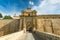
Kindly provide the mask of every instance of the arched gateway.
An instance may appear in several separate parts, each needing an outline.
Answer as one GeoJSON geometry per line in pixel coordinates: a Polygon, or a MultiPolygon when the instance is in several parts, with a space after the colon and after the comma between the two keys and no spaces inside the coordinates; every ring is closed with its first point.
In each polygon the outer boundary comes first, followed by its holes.
{"type": "Polygon", "coordinates": [[[36,15],[37,15],[35,10],[31,10],[31,8],[27,8],[27,10],[23,10],[21,15],[20,16],[20,30],[24,30],[23,29],[27,31],[32,31],[37,28],[37,22],[36,15]]]}

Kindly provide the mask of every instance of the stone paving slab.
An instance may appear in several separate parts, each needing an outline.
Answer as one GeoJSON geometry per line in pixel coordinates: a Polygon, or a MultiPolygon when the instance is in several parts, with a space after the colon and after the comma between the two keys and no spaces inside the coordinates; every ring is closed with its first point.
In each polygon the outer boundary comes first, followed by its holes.
{"type": "Polygon", "coordinates": [[[32,33],[28,32],[26,34],[25,40],[35,40],[35,38],[34,38],[32,33]]]}
{"type": "Polygon", "coordinates": [[[4,36],[0,37],[0,40],[23,40],[24,36],[22,35],[25,35],[23,31],[18,32],[14,33],[4,36]],[[23,37],[22,38],[22,36],[23,36],[23,37]]]}
{"type": "Polygon", "coordinates": [[[35,40],[32,34],[33,33],[28,32],[24,33],[24,31],[19,31],[21,32],[18,32],[7,35],[0,37],[0,40],[35,40]]]}

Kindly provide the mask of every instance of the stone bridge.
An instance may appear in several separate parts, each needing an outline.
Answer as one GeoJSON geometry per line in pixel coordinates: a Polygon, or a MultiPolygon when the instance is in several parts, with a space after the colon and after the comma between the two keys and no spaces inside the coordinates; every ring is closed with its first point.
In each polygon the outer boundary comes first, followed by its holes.
{"type": "Polygon", "coordinates": [[[60,36],[53,34],[44,32],[40,32],[36,31],[37,32],[28,32],[21,31],[14,33],[0,37],[0,40],[60,40],[60,36]]]}
{"type": "Polygon", "coordinates": [[[0,38],[0,40],[60,40],[60,36],[56,35],[55,34],[59,34],[60,35],[60,15],[49,15],[51,16],[47,15],[43,16],[45,15],[40,16],[42,15],[37,15],[37,11],[35,10],[31,10],[31,8],[27,8],[26,10],[22,10],[21,15],[17,16],[14,16],[14,19],[9,20],[11,19],[7,20],[0,20],[0,36],[3,36],[1,37],[0,38]],[[28,32],[31,31],[33,32],[28,32]],[[53,32],[54,34],[52,34],[53,32]],[[16,18],[17,18],[17,19],[16,20],[16,18]],[[22,30],[22,31],[21,32],[21,30],[22,30]],[[38,30],[40,31],[37,31],[38,30]],[[17,33],[17,31],[18,31],[18,32],[17,33]],[[41,31],[43,32],[40,32],[41,31]]]}
{"type": "MultiPolygon", "coordinates": [[[[20,24],[20,21],[19,20],[3,20],[2,21],[0,20],[0,35],[2,36],[0,37],[0,40],[60,40],[60,36],[51,33],[48,33],[48,32],[40,32],[40,31],[35,31],[35,32],[28,32],[29,31],[25,32],[26,30],[25,31],[23,30],[21,31],[19,30],[19,24],[20,24]],[[7,33],[8,35],[6,35],[7,33]],[[5,35],[4,37],[3,35],[5,35]],[[12,33],[10,34],[10,33],[12,33]],[[18,31],[18,32],[17,31],[18,31]],[[1,35],[2,34],[2,35],[1,35]]],[[[54,23],[56,23],[56,24],[54,24],[56,27],[59,27],[60,24],[59,22],[60,21],[60,19],[59,20],[57,20],[58,22],[57,22],[53,20],[54,21],[54,23]],[[56,26],[56,24],[59,24],[58,26],[56,26]]],[[[48,28],[47,29],[49,30],[48,28]]],[[[58,31],[60,32],[59,30],[58,31]]],[[[55,30],[57,32],[57,31],[55,30]]],[[[40,23],[39,23],[40,24],[40,23]]],[[[47,26],[46,26],[47,27],[47,26]]]]}

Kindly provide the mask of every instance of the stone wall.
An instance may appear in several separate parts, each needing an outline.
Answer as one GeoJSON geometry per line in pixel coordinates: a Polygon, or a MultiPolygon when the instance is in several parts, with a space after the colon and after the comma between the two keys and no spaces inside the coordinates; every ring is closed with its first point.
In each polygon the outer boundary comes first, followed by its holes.
{"type": "Polygon", "coordinates": [[[37,30],[42,31],[43,33],[44,29],[43,24],[44,24],[43,20],[39,19],[37,19],[37,30]]]}
{"type": "Polygon", "coordinates": [[[45,32],[41,32],[37,31],[35,33],[36,37],[37,37],[41,40],[60,40],[60,36],[53,34],[45,32]]]}
{"type": "Polygon", "coordinates": [[[52,20],[52,22],[54,33],[60,35],[60,19],[56,19],[52,20]]]}
{"type": "Polygon", "coordinates": [[[13,20],[15,19],[9,20],[11,19],[7,20],[0,20],[0,36],[8,34],[15,32],[19,30],[20,20],[15,20],[17,19],[13,20]]]}
{"type": "Polygon", "coordinates": [[[37,19],[37,30],[44,32],[52,33],[60,35],[60,19],[37,19]]]}

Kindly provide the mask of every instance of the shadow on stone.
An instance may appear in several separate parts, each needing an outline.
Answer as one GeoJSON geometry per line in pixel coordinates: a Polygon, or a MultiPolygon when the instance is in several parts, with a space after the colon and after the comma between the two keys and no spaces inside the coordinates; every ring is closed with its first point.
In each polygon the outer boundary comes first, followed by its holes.
{"type": "Polygon", "coordinates": [[[35,39],[36,40],[40,40],[40,38],[34,33],[36,32],[32,32],[33,36],[35,39]]]}

